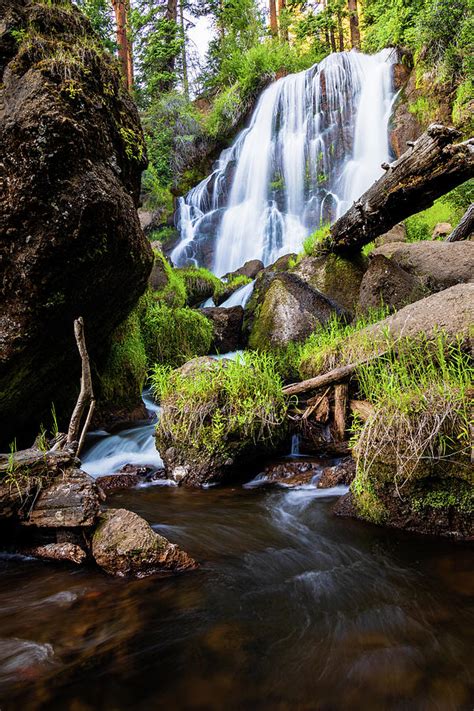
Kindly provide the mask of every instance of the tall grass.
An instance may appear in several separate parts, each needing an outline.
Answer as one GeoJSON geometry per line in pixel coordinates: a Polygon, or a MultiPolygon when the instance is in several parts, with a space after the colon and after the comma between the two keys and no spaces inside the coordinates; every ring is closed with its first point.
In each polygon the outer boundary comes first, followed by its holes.
{"type": "Polygon", "coordinates": [[[398,492],[413,478],[426,475],[435,462],[442,464],[447,471],[455,464],[455,477],[472,479],[472,471],[469,466],[470,448],[470,428],[472,413],[473,375],[472,359],[465,350],[461,341],[450,342],[442,332],[435,338],[400,339],[389,343],[386,354],[359,367],[357,373],[361,397],[373,403],[374,413],[365,423],[353,422],[353,442],[358,461],[358,471],[370,478],[372,467],[378,479],[383,479],[384,468],[393,475],[398,492]]]}
{"type": "Polygon", "coordinates": [[[269,353],[246,352],[241,359],[209,362],[197,366],[189,372],[172,371],[168,368],[158,365],[153,368],[151,376],[152,387],[162,406],[162,413],[157,429],[158,442],[173,443],[181,449],[192,453],[198,461],[218,459],[220,464],[251,444],[270,445],[279,439],[287,410],[287,403],[282,391],[282,382],[274,359],[269,353]]]}

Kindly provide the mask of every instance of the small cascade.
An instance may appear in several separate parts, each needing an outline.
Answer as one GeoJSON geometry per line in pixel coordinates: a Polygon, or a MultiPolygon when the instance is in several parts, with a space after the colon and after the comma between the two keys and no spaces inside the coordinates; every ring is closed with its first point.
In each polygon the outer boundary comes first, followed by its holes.
{"type": "Polygon", "coordinates": [[[153,401],[148,394],[144,392],[143,397],[146,408],[155,415],[150,421],[139,424],[111,435],[106,432],[91,433],[90,437],[98,440],[88,448],[82,457],[82,468],[89,474],[94,477],[111,474],[120,470],[124,465],[129,464],[140,466],[148,466],[158,469],[164,465],[156,448],[154,434],[157,416],[159,412],[159,408],[153,401]]]}
{"type": "Polygon", "coordinates": [[[226,308],[237,306],[245,307],[252,294],[255,282],[250,283],[245,285],[236,290],[228,299],[221,304],[221,307],[226,308]]]}
{"type": "Polygon", "coordinates": [[[295,457],[301,456],[300,455],[300,446],[301,438],[299,434],[293,434],[291,440],[291,445],[290,456],[295,457]]]}
{"type": "Polygon", "coordinates": [[[381,163],[389,160],[388,125],[394,94],[392,87],[392,65],[396,60],[395,50],[386,49],[375,55],[365,55],[356,51],[334,53],[308,70],[285,77],[271,84],[261,95],[248,127],[240,133],[232,147],[223,151],[212,174],[179,200],[177,224],[182,239],[170,255],[177,266],[189,264],[207,266],[220,276],[237,269],[249,259],[260,259],[268,265],[284,254],[300,250],[305,237],[323,224],[333,222],[382,174],[381,163]]]}

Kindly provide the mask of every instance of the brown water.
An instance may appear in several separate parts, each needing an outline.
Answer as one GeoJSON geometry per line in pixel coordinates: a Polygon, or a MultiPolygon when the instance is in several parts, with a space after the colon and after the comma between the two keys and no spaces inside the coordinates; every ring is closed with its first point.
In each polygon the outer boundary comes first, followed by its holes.
{"type": "Polygon", "coordinates": [[[130,582],[112,580],[94,570],[79,570],[0,556],[0,708],[70,710],[228,709],[305,710],[374,709],[472,710],[473,706],[474,579],[470,549],[334,518],[330,513],[334,499],[321,497],[317,490],[214,489],[203,491],[155,487],[118,493],[109,499],[110,506],[132,508],[202,563],[200,571],[179,576],[130,582]]]}

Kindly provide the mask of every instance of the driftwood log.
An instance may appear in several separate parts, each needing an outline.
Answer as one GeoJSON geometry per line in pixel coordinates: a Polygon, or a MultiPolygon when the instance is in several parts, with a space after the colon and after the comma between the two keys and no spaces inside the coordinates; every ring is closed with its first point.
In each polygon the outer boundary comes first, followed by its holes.
{"type": "Polygon", "coordinates": [[[90,423],[94,409],[95,404],[89,358],[85,342],[84,327],[82,316],[74,321],[74,330],[76,341],[81,359],[82,365],[81,384],[79,396],[70,420],[67,436],[66,444],[70,446],[77,442],[76,454],[78,457],[82,447],[86,433],[90,423]],[[84,425],[81,432],[81,424],[84,412],[87,406],[89,408],[84,425]]]}
{"type": "Polygon", "coordinates": [[[333,224],[324,246],[329,251],[335,253],[348,253],[357,251],[407,217],[432,205],[434,200],[456,187],[470,178],[474,172],[474,138],[460,143],[455,143],[461,134],[457,130],[438,124],[432,124],[422,136],[397,160],[390,164],[384,164],[385,174],[371,186],[351,208],[333,224]]]}
{"type": "Polygon", "coordinates": [[[463,216],[459,223],[450,234],[447,238],[447,242],[454,242],[468,239],[474,235],[474,204],[471,204],[463,216]]]}
{"type": "MultiPolygon", "coordinates": [[[[326,373],[307,380],[285,386],[282,391],[286,395],[294,395],[314,390],[345,381],[351,377],[359,366],[372,360],[372,358],[336,368],[326,373]]],[[[379,357],[379,354],[373,357],[379,357]]]]}

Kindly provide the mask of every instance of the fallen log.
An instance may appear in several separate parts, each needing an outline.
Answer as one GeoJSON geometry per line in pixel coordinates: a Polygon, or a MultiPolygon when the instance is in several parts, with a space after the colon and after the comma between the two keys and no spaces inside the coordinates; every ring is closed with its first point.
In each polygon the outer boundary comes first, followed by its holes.
{"type": "Polygon", "coordinates": [[[283,387],[283,393],[286,395],[292,395],[306,392],[344,381],[352,376],[357,367],[369,361],[368,360],[339,367],[319,376],[283,387]]]}
{"type": "Polygon", "coordinates": [[[447,242],[452,242],[466,240],[473,236],[474,232],[474,204],[471,204],[461,219],[459,223],[447,237],[447,242]]]}
{"type": "Polygon", "coordinates": [[[349,210],[337,220],[330,229],[330,233],[322,245],[323,250],[335,253],[348,253],[357,251],[380,235],[386,232],[402,220],[432,205],[436,199],[470,178],[474,171],[474,138],[460,143],[453,143],[461,135],[457,130],[438,124],[432,124],[422,136],[397,160],[389,165],[384,164],[385,174],[373,184],[349,210]]]}

